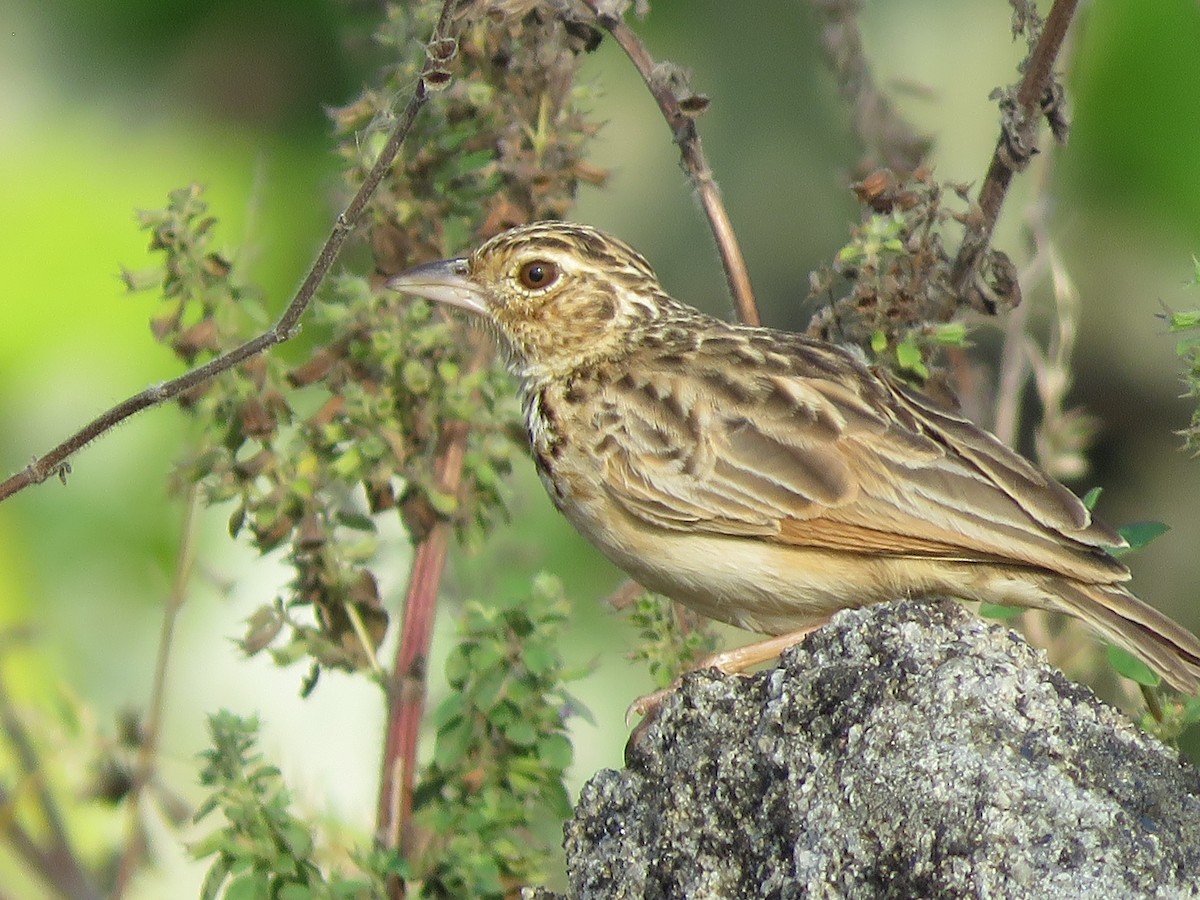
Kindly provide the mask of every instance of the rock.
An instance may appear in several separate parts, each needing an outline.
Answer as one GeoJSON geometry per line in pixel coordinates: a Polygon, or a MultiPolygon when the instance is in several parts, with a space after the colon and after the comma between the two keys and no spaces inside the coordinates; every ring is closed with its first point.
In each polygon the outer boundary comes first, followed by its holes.
{"type": "Polygon", "coordinates": [[[898,602],[844,612],[784,656],[776,669],[747,678],[690,674],[629,752],[625,771],[602,770],[588,782],[565,832],[571,900],[626,898],[1200,897],[1200,773],[1188,762],[1049,666],[1014,631],[984,622],[953,603],[898,602]]]}

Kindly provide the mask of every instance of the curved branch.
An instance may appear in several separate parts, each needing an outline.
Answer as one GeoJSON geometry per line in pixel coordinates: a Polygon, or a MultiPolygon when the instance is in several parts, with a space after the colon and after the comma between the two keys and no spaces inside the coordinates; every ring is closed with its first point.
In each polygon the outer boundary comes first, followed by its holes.
{"type": "MultiPolygon", "coordinates": [[[[377,812],[377,843],[407,856],[412,844],[411,826],[419,731],[426,700],[427,668],[438,595],[451,535],[451,523],[443,519],[435,524],[416,547],[406,595],[399,643],[387,685],[388,708],[377,812]]],[[[434,471],[438,490],[448,496],[459,495],[470,425],[463,421],[449,421],[442,426],[434,471]]],[[[467,375],[484,369],[492,355],[490,344],[481,341],[466,369],[467,375]]],[[[398,884],[388,885],[392,896],[403,896],[398,884]]]]}
{"type": "Polygon", "coordinates": [[[1078,0],[1055,0],[1046,20],[1041,34],[1027,61],[1024,75],[1018,89],[1010,123],[1003,128],[979,194],[979,213],[965,234],[952,270],[952,286],[958,296],[968,296],[987,250],[1013,174],[1022,169],[1036,148],[1036,136],[1047,96],[1051,96],[1053,67],[1076,9],[1078,0]]]}
{"type": "Polygon", "coordinates": [[[655,62],[638,36],[622,19],[603,9],[603,0],[585,0],[600,25],[610,33],[637,69],[658,105],[680,149],[682,163],[699,196],[718,246],[727,280],[739,319],[745,324],[760,325],[761,321],[743,254],[721,197],[719,188],[707,161],[693,118],[707,105],[707,99],[687,91],[678,91],[678,69],[655,62]]]}
{"type": "Polygon", "coordinates": [[[274,346],[298,334],[300,320],[376,189],[389,170],[418,113],[427,101],[430,93],[443,87],[450,77],[445,67],[456,53],[456,43],[450,35],[450,22],[455,0],[445,0],[440,18],[427,47],[427,58],[412,95],[379,155],[350,202],[338,216],[317,258],[294,297],[276,323],[265,332],[223,355],[174,379],[152,386],[109,409],[22,470],[0,483],[0,503],[19,491],[55,476],[65,480],[70,471],[69,459],[86,445],[137,413],[172,399],[274,346]]]}

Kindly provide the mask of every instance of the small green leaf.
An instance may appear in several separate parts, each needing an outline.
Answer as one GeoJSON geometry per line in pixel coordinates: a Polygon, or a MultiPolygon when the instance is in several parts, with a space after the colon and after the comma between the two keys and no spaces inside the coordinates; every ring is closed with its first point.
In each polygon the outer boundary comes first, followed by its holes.
{"type": "Polygon", "coordinates": [[[458,498],[455,494],[440,491],[428,486],[425,491],[425,498],[433,509],[440,515],[447,518],[453,516],[459,508],[458,498]]]}
{"type": "Polygon", "coordinates": [[[885,334],[882,330],[876,330],[871,337],[871,349],[875,354],[879,354],[886,350],[887,344],[887,338],[885,334]]]}
{"type": "Polygon", "coordinates": [[[1104,489],[1099,486],[1095,486],[1088,491],[1081,500],[1089,512],[1094,510],[1104,489]]]}
{"type": "MultiPolygon", "coordinates": [[[[230,873],[229,859],[222,855],[215,860],[208,870],[204,878],[200,894],[200,900],[216,900],[221,894],[221,890],[230,873]]],[[[200,853],[193,851],[194,857],[199,859],[209,854],[208,852],[200,853]]]]}
{"type": "Polygon", "coordinates": [[[916,374],[922,378],[926,378],[929,374],[922,358],[920,349],[912,340],[907,339],[896,346],[897,361],[900,367],[916,374]]]}
{"type": "Polygon", "coordinates": [[[245,522],[246,516],[246,508],[244,503],[238,505],[234,512],[231,515],[228,522],[228,532],[231,538],[236,538],[240,532],[245,522]]]}
{"type": "Polygon", "coordinates": [[[552,648],[542,644],[530,644],[523,649],[521,655],[526,667],[535,675],[541,675],[550,672],[558,662],[558,655],[552,648]]]}
{"type": "Polygon", "coordinates": [[[1176,355],[1183,358],[1188,358],[1200,348],[1200,339],[1193,337],[1185,337],[1177,341],[1175,348],[1176,355]]]}
{"type": "Polygon", "coordinates": [[[1113,548],[1110,552],[1115,556],[1121,556],[1142,548],[1169,530],[1169,526],[1161,522],[1153,521],[1145,521],[1128,524],[1117,529],[1118,533],[1127,541],[1129,547],[1113,548]]]}
{"type": "Polygon", "coordinates": [[[1171,331],[1179,331],[1188,330],[1200,326],[1200,309],[1195,309],[1177,313],[1173,312],[1169,315],[1168,322],[1171,331]]]}
{"type": "Polygon", "coordinates": [[[929,333],[936,343],[948,346],[961,347],[966,346],[967,326],[961,322],[950,322],[933,326],[929,333]]]}
{"type": "Polygon", "coordinates": [[[529,747],[534,745],[537,740],[538,735],[532,724],[528,720],[518,719],[509,724],[505,731],[505,736],[513,743],[521,747],[529,747]]]}
{"type": "Polygon", "coordinates": [[[571,743],[566,736],[557,733],[542,736],[539,740],[537,746],[539,758],[548,766],[561,771],[567,769],[573,761],[573,751],[571,743]]]}
{"type": "Polygon", "coordinates": [[[1190,697],[1184,704],[1183,710],[1181,714],[1181,722],[1186,728],[1200,722],[1200,697],[1190,697]]]}
{"type": "Polygon", "coordinates": [[[1110,645],[1107,648],[1107,654],[1110,665],[1118,674],[1139,684],[1149,687],[1157,687],[1161,682],[1161,678],[1141,660],[1122,648],[1110,645]]]}
{"type": "Polygon", "coordinates": [[[1021,608],[1013,607],[990,603],[981,603],[979,609],[979,615],[984,618],[999,620],[1005,620],[1017,617],[1025,611],[1021,608]]]}
{"type": "Polygon", "coordinates": [[[428,367],[417,360],[409,360],[404,365],[401,371],[401,378],[404,385],[412,394],[423,395],[429,391],[433,383],[433,377],[428,367]]]}
{"type": "Polygon", "coordinates": [[[339,523],[344,526],[352,529],[367,532],[375,532],[377,529],[374,519],[368,515],[347,510],[343,510],[336,513],[336,518],[339,523]]]}
{"type": "Polygon", "coordinates": [[[256,873],[248,873],[237,878],[230,882],[223,895],[223,900],[267,900],[270,896],[269,888],[264,875],[256,873]]]}

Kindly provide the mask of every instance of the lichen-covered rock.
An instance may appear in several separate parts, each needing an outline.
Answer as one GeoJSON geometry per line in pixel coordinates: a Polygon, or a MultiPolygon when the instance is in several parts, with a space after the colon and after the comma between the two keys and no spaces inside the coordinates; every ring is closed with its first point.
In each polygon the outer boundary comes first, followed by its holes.
{"type": "Polygon", "coordinates": [[[901,602],[841,613],[770,671],[744,679],[701,673],[689,676],[630,751],[626,771],[601,771],[586,785],[566,835],[571,900],[626,898],[901,898],[1024,897],[1102,898],[1200,896],[1200,775],[1190,764],[1051,668],[1013,632],[977,619],[953,603],[901,602]]]}

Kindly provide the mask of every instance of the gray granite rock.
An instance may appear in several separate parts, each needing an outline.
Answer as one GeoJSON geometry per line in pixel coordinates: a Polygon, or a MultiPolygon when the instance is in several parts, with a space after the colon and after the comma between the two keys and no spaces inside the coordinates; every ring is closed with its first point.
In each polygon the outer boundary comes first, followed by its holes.
{"type": "Polygon", "coordinates": [[[587,783],[565,835],[571,900],[622,898],[1099,898],[1200,896],[1200,775],[1192,766],[1050,667],[1015,632],[980,620],[953,603],[901,602],[841,613],[768,672],[745,679],[691,674],[630,751],[625,771],[602,770],[587,783]]]}

